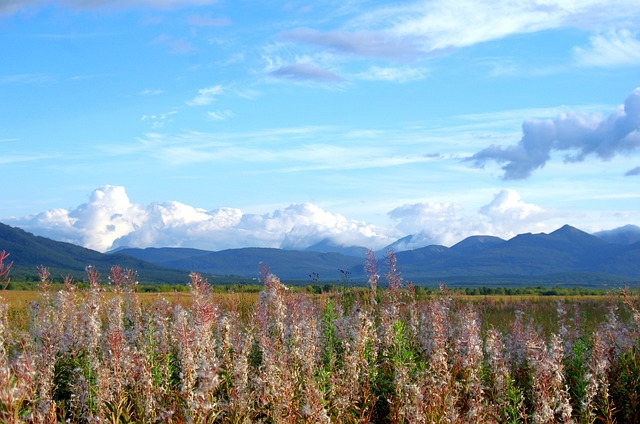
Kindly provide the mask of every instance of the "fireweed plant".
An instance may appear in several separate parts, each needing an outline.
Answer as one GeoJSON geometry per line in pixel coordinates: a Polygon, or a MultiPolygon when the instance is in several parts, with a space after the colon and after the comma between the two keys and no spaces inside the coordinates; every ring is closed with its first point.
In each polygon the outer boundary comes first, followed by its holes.
{"type": "MultiPolygon", "coordinates": [[[[136,295],[137,274],[115,265],[105,279],[92,267],[86,268],[87,289],[79,290],[71,277],[65,277],[63,290],[52,292],[48,269],[39,267],[40,295],[30,306],[28,328],[18,328],[9,322],[8,303],[0,296],[0,423],[254,423],[349,423],[372,422],[407,423],[640,423],[640,316],[637,297],[626,291],[610,302],[609,312],[599,324],[586,327],[575,304],[557,303],[555,329],[543,332],[522,307],[502,329],[483,323],[482,305],[460,299],[442,286],[438,294],[418,298],[412,283],[404,283],[392,251],[385,256],[384,283],[378,275],[379,263],[370,251],[365,264],[370,286],[368,290],[346,288],[318,295],[291,291],[264,265],[261,270],[262,293],[252,305],[232,305],[212,296],[210,284],[197,273],[190,274],[190,301],[175,304],[159,296],[154,303],[142,305],[136,295]]],[[[0,283],[8,279],[7,253],[0,254],[0,283]]]]}

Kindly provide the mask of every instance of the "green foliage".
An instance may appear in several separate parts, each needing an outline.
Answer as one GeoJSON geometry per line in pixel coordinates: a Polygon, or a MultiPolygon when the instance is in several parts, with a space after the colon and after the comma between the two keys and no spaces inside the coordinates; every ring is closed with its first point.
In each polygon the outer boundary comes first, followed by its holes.
{"type": "Polygon", "coordinates": [[[525,405],[524,388],[517,386],[515,380],[508,378],[506,380],[506,402],[504,410],[502,413],[502,417],[500,421],[509,424],[519,424],[524,422],[523,417],[525,413],[525,405]]]}
{"type": "Polygon", "coordinates": [[[565,369],[567,383],[572,401],[572,406],[583,418],[589,411],[585,411],[583,406],[586,395],[587,383],[586,375],[588,367],[588,355],[593,347],[588,337],[580,337],[574,343],[567,358],[565,360],[565,369]]]}
{"type": "Polygon", "coordinates": [[[634,346],[632,350],[622,352],[614,366],[609,380],[616,383],[611,385],[611,395],[613,404],[616,410],[615,415],[617,422],[631,423],[640,423],[640,347],[634,346]]]}

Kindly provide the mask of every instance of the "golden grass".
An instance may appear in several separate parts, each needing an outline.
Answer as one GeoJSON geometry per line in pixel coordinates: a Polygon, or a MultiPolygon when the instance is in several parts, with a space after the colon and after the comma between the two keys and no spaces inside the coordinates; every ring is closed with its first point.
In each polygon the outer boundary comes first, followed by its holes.
{"type": "MultiPolygon", "coordinates": [[[[514,319],[516,310],[522,310],[533,323],[548,331],[557,331],[556,310],[559,303],[565,305],[568,319],[579,319],[589,327],[602,321],[613,303],[621,304],[619,298],[604,295],[590,296],[489,295],[465,295],[457,294],[453,296],[456,301],[474,303],[480,307],[484,331],[491,326],[505,332],[514,319]],[[580,309],[580,316],[575,314],[580,309]]],[[[11,327],[16,328],[27,329],[29,324],[29,307],[31,302],[41,300],[41,293],[37,290],[4,290],[0,294],[9,304],[9,318],[11,327]]],[[[211,301],[223,310],[236,312],[244,322],[249,322],[260,294],[253,292],[233,292],[231,293],[211,293],[211,301]]],[[[135,295],[143,310],[161,298],[175,305],[179,304],[186,308],[190,305],[191,295],[187,292],[168,292],[156,293],[142,292],[135,295]]],[[[337,294],[323,293],[315,296],[319,302],[323,304],[323,299],[337,294]]],[[[107,291],[104,296],[108,299],[114,295],[107,291]]],[[[80,298],[89,291],[80,290],[80,298]]]]}

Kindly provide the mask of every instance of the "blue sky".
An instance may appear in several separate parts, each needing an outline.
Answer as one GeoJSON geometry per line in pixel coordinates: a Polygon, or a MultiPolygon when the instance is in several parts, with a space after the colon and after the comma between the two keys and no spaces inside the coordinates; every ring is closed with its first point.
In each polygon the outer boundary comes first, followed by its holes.
{"type": "Polygon", "coordinates": [[[0,221],[36,233],[103,251],[120,246],[189,246],[214,250],[247,246],[304,248],[327,238],[338,244],[380,248],[405,235],[415,234],[415,244],[452,244],[472,234],[491,234],[506,238],[522,232],[549,232],[567,223],[591,232],[640,222],[640,4],[636,1],[555,0],[537,1],[378,1],[74,0],[63,1],[11,0],[0,2],[0,166],[5,179],[0,221]]]}

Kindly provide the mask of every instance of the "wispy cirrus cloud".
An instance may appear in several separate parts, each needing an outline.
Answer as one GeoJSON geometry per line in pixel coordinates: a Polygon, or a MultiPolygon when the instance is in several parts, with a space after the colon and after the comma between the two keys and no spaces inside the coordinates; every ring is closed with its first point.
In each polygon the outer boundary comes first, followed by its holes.
{"type": "Polygon", "coordinates": [[[640,5],[618,0],[607,2],[588,0],[577,2],[570,0],[549,0],[542,5],[534,2],[515,2],[508,0],[499,0],[492,2],[481,2],[470,0],[455,2],[444,0],[430,0],[359,10],[338,29],[325,30],[303,27],[283,32],[280,38],[286,41],[309,44],[341,53],[365,57],[395,60],[409,60],[426,57],[436,52],[465,47],[514,35],[564,28],[595,29],[628,21],[633,17],[640,17],[640,5]]]}
{"type": "Polygon", "coordinates": [[[308,28],[299,28],[294,30],[282,33],[281,38],[288,41],[294,41],[312,44],[332,49],[339,52],[352,54],[361,56],[385,58],[402,59],[413,57],[417,52],[414,46],[409,42],[394,39],[383,32],[359,30],[360,31],[338,31],[322,32],[308,28]]]}
{"type": "Polygon", "coordinates": [[[583,66],[606,67],[631,66],[636,66],[640,64],[640,39],[634,34],[628,30],[624,29],[623,30],[611,31],[605,34],[600,34],[590,38],[590,45],[587,47],[578,47],[574,48],[573,53],[574,59],[578,65],[583,66]]]}
{"type": "Polygon", "coordinates": [[[189,25],[200,27],[215,27],[228,26],[232,23],[230,19],[226,18],[214,18],[206,16],[194,15],[188,17],[187,21],[189,25]]]}
{"type": "Polygon", "coordinates": [[[429,72],[423,68],[413,68],[409,67],[405,68],[397,67],[388,67],[372,66],[367,71],[357,74],[356,77],[361,80],[378,81],[385,81],[403,83],[424,79],[429,72]]]}
{"type": "Polygon", "coordinates": [[[0,75],[0,84],[47,84],[55,82],[57,80],[53,76],[48,74],[30,73],[25,73],[21,74],[0,75]]]}
{"type": "Polygon", "coordinates": [[[192,99],[187,101],[186,104],[190,106],[205,106],[209,105],[215,101],[215,99],[225,91],[224,87],[221,85],[215,85],[209,87],[203,88],[198,90],[198,94],[192,99]]]}
{"type": "Polygon", "coordinates": [[[269,76],[276,78],[299,82],[337,83],[343,82],[344,79],[330,71],[311,64],[303,63],[296,64],[284,65],[268,73],[269,76]]]}
{"type": "Polygon", "coordinates": [[[142,96],[154,96],[159,95],[164,93],[164,90],[160,89],[145,89],[147,90],[140,91],[138,94],[142,96]]]}
{"type": "Polygon", "coordinates": [[[260,164],[260,170],[253,166],[244,168],[247,173],[267,172],[272,173],[308,172],[325,170],[379,169],[448,159],[448,155],[440,155],[434,156],[426,154],[420,146],[414,146],[411,137],[407,139],[397,136],[395,142],[376,143],[371,140],[392,138],[394,135],[384,131],[378,134],[358,135],[358,131],[344,133],[343,129],[332,127],[313,126],[276,128],[242,132],[224,133],[186,132],[176,134],[148,133],[138,138],[137,143],[102,146],[100,150],[105,154],[121,157],[145,156],[171,166],[177,167],[207,162],[225,164],[236,163],[260,164]]]}
{"type": "Polygon", "coordinates": [[[150,125],[152,128],[157,129],[163,128],[165,124],[172,121],[173,117],[178,111],[170,111],[165,113],[144,115],[143,115],[140,120],[150,125]]]}
{"type": "Polygon", "coordinates": [[[206,114],[209,119],[215,121],[223,121],[231,118],[236,115],[230,110],[223,110],[221,111],[210,111],[206,114]]]}
{"type": "Polygon", "coordinates": [[[195,52],[196,48],[190,42],[183,38],[176,38],[172,36],[166,35],[160,35],[153,40],[152,43],[155,44],[168,47],[170,52],[176,54],[189,54],[195,52]]]}
{"type": "MultiPolygon", "coordinates": [[[[3,155],[0,159],[0,165],[4,165],[29,162],[51,160],[60,157],[60,155],[54,154],[11,154],[7,155],[3,155]]],[[[10,140],[13,141],[13,139],[10,140]]]]}

